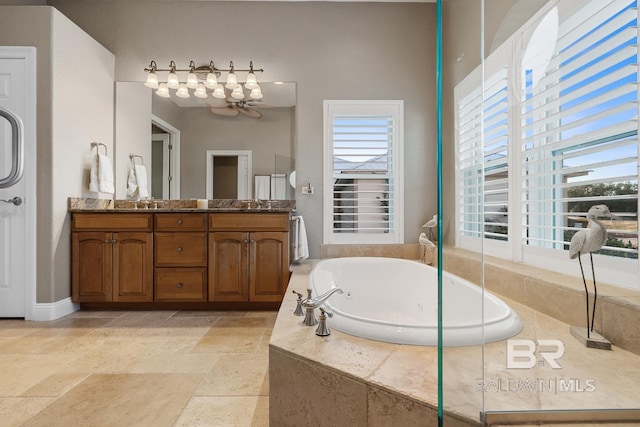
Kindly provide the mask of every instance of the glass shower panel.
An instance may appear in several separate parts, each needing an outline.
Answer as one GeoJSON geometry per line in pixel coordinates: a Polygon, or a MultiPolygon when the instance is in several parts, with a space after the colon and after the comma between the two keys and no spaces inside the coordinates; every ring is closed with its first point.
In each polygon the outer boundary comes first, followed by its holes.
{"type": "MultiPolygon", "coordinates": [[[[483,298],[482,374],[477,386],[482,395],[481,411],[486,425],[592,423],[601,424],[619,422],[640,425],[640,326],[640,297],[638,281],[638,0],[484,0],[481,28],[485,47],[480,71],[470,70],[453,86],[456,98],[469,108],[478,101],[480,136],[469,140],[461,115],[455,128],[459,180],[457,186],[459,222],[458,242],[481,253],[481,280],[485,296],[492,294],[504,301],[518,317],[523,327],[512,336],[490,343],[492,301],[483,298]],[[614,214],[603,220],[595,211],[614,214]]],[[[456,354],[447,350],[447,360],[456,354]]]]}
{"type": "Polygon", "coordinates": [[[442,27],[443,52],[442,71],[443,78],[442,121],[443,125],[442,164],[442,186],[443,198],[442,219],[444,234],[438,241],[445,245],[442,263],[442,326],[443,332],[442,363],[442,398],[441,403],[444,425],[478,425],[483,407],[482,379],[483,305],[481,240],[483,221],[484,203],[482,193],[483,182],[481,137],[482,133],[482,76],[480,67],[482,54],[482,3],[478,1],[458,0],[444,0],[442,27]],[[456,144],[446,143],[453,140],[456,144]]]}

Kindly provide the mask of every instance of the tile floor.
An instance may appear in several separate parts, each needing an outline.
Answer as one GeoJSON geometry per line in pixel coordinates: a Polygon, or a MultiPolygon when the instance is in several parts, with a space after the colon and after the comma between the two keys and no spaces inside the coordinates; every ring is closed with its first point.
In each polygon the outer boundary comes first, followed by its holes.
{"type": "Polygon", "coordinates": [[[0,426],[12,426],[268,426],[268,342],[278,312],[152,311],[81,311],[53,322],[30,322],[4,319],[0,320],[0,426]]]}

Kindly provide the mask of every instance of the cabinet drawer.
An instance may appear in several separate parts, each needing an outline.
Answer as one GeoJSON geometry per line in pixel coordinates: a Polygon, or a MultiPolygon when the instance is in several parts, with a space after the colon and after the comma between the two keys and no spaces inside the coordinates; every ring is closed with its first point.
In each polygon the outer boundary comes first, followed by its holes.
{"type": "Polygon", "coordinates": [[[289,231],[289,213],[213,213],[209,215],[209,231],[289,231]]]}
{"type": "Polygon", "coordinates": [[[207,216],[203,213],[160,213],[155,215],[155,231],[206,231],[207,227],[207,216]]]}
{"type": "Polygon", "coordinates": [[[154,247],[155,259],[155,266],[160,267],[183,266],[207,266],[207,233],[202,233],[155,233],[155,243],[154,247]]]}
{"type": "Polygon", "coordinates": [[[72,231],[96,231],[100,230],[109,231],[152,231],[152,214],[122,213],[102,213],[98,214],[90,213],[74,213],[72,219],[72,231]]]}
{"type": "Polygon", "coordinates": [[[155,294],[154,301],[207,301],[206,291],[207,287],[206,282],[207,272],[206,268],[157,268],[155,271],[155,294]]]}

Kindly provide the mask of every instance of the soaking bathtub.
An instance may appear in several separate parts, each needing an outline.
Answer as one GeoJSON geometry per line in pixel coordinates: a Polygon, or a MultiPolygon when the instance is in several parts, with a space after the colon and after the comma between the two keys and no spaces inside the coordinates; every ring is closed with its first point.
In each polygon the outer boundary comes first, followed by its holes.
{"type": "MultiPolygon", "coordinates": [[[[326,321],[331,328],[354,336],[392,343],[434,346],[438,344],[437,325],[437,269],[416,261],[390,258],[369,257],[330,258],[317,263],[310,275],[310,286],[314,295],[320,295],[338,286],[345,293],[333,295],[322,305],[334,315],[326,321]]],[[[499,341],[515,336],[522,330],[522,324],[517,314],[501,299],[470,282],[444,271],[443,276],[443,345],[448,346],[475,345],[499,341]]]]}

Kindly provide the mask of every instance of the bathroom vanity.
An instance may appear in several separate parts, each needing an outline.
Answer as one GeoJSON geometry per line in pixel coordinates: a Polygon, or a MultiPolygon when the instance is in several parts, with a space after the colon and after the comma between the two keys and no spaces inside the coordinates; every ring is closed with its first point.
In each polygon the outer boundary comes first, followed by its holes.
{"type": "Polygon", "coordinates": [[[175,307],[212,308],[265,309],[279,306],[289,279],[289,233],[290,215],[289,210],[220,208],[205,209],[72,209],[72,301],[90,305],[158,307],[162,308],[175,307]]]}

